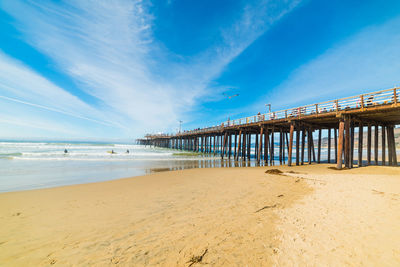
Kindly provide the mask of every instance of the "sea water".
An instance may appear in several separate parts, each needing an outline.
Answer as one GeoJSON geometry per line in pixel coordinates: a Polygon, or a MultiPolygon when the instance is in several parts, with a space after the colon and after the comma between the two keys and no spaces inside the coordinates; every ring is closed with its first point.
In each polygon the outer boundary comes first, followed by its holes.
{"type": "Polygon", "coordinates": [[[180,153],[180,151],[132,144],[93,143],[87,142],[83,143],[75,142],[30,142],[2,141],[0,145],[0,192],[34,189],[66,185],[96,182],[140,175],[161,171],[203,167],[218,167],[219,156],[187,156],[180,153]]]}
{"type": "MultiPolygon", "coordinates": [[[[0,192],[35,189],[103,181],[127,177],[138,176],[162,171],[179,170],[194,168],[227,167],[247,167],[265,165],[263,159],[259,164],[254,158],[254,144],[251,148],[252,160],[235,162],[233,158],[221,160],[220,155],[216,154],[195,156],[182,154],[182,151],[178,150],[122,143],[69,142],[34,142],[0,141],[0,192]],[[64,153],[65,148],[69,153],[64,153]]],[[[274,165],[279,165],[279,154],[278,143],[275,142],[274,165]]],[[[328,152],[326,148],[321,147],[321,162],[326,162],[328,152]]],[[[331,155],[331,164],[335,160],[334,149],[332,146],[331,155]]],[[[307,145],[304,158],[306,164],[308,161],[307,145]]],[[[285,162],[287,163],[288,152],[286,147],[285,152],[285,162]]],[[[296,154],[294,150],[292,155],[294,163],[296,154]]],[[[355,161],[357,158],[357,149],[354,153],[355,161]]],[[[365,159],[366,150],[363,154],[365,159]]],[[[233,145],[232,154],[234,149],[233,145]]]]}

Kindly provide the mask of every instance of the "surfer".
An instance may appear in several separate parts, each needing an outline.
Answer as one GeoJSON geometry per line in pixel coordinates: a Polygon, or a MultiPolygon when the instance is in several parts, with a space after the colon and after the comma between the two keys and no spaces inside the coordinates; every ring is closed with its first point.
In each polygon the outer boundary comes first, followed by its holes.
{"type": "Polygon", "coordinates": [[[128,148],[126,152],[128,155],[130,152],[128,148]]]}

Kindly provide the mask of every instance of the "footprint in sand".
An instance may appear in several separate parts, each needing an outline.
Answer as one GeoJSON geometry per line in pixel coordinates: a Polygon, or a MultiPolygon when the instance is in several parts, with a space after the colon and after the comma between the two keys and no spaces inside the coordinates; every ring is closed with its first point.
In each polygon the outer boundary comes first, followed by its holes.
{"type": "Polygon", "coordinates": [[[375,190],[376,189],[372,189],[372,192],[376,194],[384,195],[384,192],[375,190]]]}
{"type": "Polygon", "coordinates": [[[111,263],[116,264],[118,264],[120,260],[118,257],[114,257],[112,258],[111,259],[111,263]]]}

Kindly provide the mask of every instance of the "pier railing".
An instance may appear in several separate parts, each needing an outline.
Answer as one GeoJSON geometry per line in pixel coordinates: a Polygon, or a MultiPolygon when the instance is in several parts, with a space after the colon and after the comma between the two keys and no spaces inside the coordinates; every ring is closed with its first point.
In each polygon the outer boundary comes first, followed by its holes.
{"type": "MultiPolygon", "coordinates": [[[[394,88],[364,94],[328,101],[298,107],[251,116],[243,118],[225,121],[219,125],[177,133],[177,136],[201,133],[220,130],[231,127],[239,126],[261,122],[285,119],[291,119],[302,118],[308,116],[329,113],[335,112],[336,113],[344,111],[361,109],[362,111],[375,106],[390,105],[399,103],[400,88],[396,87],[394,88]]],[[[163,134],[166,137],[171,135],[163,134]]]]}

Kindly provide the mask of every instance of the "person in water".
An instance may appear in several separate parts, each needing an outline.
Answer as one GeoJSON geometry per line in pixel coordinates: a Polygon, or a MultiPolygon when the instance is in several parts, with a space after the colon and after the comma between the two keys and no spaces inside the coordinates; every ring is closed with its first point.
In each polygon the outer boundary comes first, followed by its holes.
{"type": "Polygon", "coordinates": [[[65,148],[64,153],[68,153],[68,150],[66,149],[65,148]]]}
{"type": "Polygon", "coordinates": [[[128,155],[130,151],[129,152],[129,148],[126,152],[128,155]]]}
{"type": "Polygon", "coordinates": [[[115,154],[114,149],[113,151],[112,149],[111,154],[115,154]]]}

